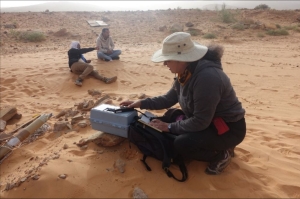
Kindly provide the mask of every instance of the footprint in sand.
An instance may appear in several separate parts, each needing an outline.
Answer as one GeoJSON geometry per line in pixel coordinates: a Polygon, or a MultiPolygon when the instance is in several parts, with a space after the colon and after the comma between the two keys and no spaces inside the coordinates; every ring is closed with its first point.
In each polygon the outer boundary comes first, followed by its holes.
{"type": "Polygon", "coordinates": [[[162,84],[166,85],[166,83],[162,82],[154,82],[154,84],[162,84]]]}
{"type": "Polygon", "coordinates": [[[144,84],[140,85],[132,88],[134,89],[143,87],[147,84],[144,84]]]}
{"type": "Polygon", "coordinates": [[[1,84],[10,84],[16,81],[18,79],[14,78],[10,78],[6,79],[3,79],[3,83],[1,84]]]}
{"type": "Polygon", "coordinates": [[[260,89],[263,90],[275,92],[278,92],[278,90],[270,89],[260,89]]]}
{"type": "Polygon", "coordinates": [[[240,159],[245,162],[249,162],[249,160],[253,158],[253,155],[248,151],[240,148],[236,148],[235,151],[235,152],[239,152],[236,154],[238,154],[237,158],[240,159]]]}
{"type": "Polygon", "coordinates": [[[131,82],[123,80],[119,81],[122,82],[120,83],[127,86],[131,84],[131,82]]]}
{"type": "Polygon", "coordinates": [[[289,198],[300,198],[300,186],[288,185],[278,185],[281,190],[285,193],[286,193],[289,198]]]}

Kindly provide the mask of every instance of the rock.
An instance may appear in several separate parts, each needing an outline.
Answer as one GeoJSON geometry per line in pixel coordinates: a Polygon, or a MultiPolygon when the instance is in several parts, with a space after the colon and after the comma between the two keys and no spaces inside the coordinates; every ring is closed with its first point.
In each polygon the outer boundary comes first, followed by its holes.
{"type": "Polygon", "coordinates": [[[79,121],[77,125],[82,128],[84,128],[88,125],[87,124],[86,120],[83,120],[79,121]]]}
{"type": "Polygon", "coordinates": [[[88,89],[88,94],[92,95],[93,96],[97,95],[101,95],[102,93],[103,92],[93,89],[89,90],[88,89]]]}
{"type": "Polygon", "coordinates": [[[195,25],[193,23],[189,22],[188,22],[184,25],[187,27],[193,27],[195,25]]]}
{"type": "Polygon", "coordinates": [[[63,149],[68,149],[68,145],[66,144],[64,144],[63,149]]]}
{"type": "Polygon", "coordinates": [[[69,126],[67,126],[68,122],[60,121],[59,121],[54,124],[54,128],[53,131],[55,132],[62,131],[66,128],[69,126]]]}
{"type": "Polygon", "coordinates": [[[166,30],[167,28],[165,24],[164,26],[160,26],[159,29],[159,31],[163,31],[162,32],[166,30]]]}
{"type": "Polygon", "coordinates": [[[124,98],[121,97],[117,98],[117,101],[122,101],[123,99],[124,98]]]}
{"type": "Polygon", "coordinates": [[[54,117],[56,118],[60,118],[60,117],[65,115],[67,111],[65,110],[63,110],[54,117]]]}
{"type": "Polygon", "coordinates": [[[13,117],[17,112],[17,111],[16,107],[10,106],[8,107],[6,107],[0,110],[0,119],[1,119],[5,121],[7,121],[13,117]]]}
{"type": "Polygon", "coordinates": [[[132,94],[128,96],[130,97],[128,98],[132,98],[130,99],[135,98],[137,97],[137,94],[132,94]]]}
{"type": "Polygon", "coordinates": [[[124,173],[125,171],[125,162],[121,159],[117,159],[114,164],[114,167],[118,169],[120,173],[124,173]]]}
{"type": "Polygon", "coordinates": [[[39,175],[35,175],[31,178],[34,180],[37,180],[41,177],[39,175]]]}
{"type": "Polygon", "coordinates": [[[138,187],[135,187],[133,191],[133,198],[136,199],[145,199],[149,197],[144,193],[144,191],[138,187]]]}
{"type": "Polygon", "coordinates": [[[77,146],[81,147],[82,146],[88,144],[88,143],[97,139],[100,138],[103,133],[103,132],[98,131],[98,132],[95,133],[90,136],[90,137],[83,139],[80,140],[78,144],[77,142],[77,146]]]}
{"type": "Polygon", "coordinates": [[[60,156],[61,155],[57,154],[51,159],[55,160],[53,159],[58,159],[60,156]]]}
{"type": "Polygon", "coordinates": [[[108,95],[106,95],[104,96],[95,102],[94,107],[101,104],[102,103],[106,100],[110,98],[110,96],[108,95]]]}
{"type": "Polygon", "coordinates": [[[62,179],[66,179],[67,177],[67,175],[65,174],[60,174],[58,177],[62,179]]]}
{"type": "Polygon", "coordinates": [[[22,118],[22,114],[17,113],[10,119],[21,119],[22,118]]]}
{"type": "Polygon", "coordinates": [[[192,28],[188,28],[187,32],[191,34],[192,36],[196,36],[202,34],[202,31],[200,29],[192,28]]]}
{"type": "Polygon", "coordinates": [[[177,23],[173,24],[170,28],[170,30],[172,33],[177,32],[182,32],[183,30],[183,26],[177,23]]]}
{"type": "Polygon", "coordinates": [[[143,93],[141,93],[138,97],[138,99],[143,99],[147,96],[143,93]]]}
{"type": "Polygon", "coordinates": [[[125,138],[119,136],[106,133],[104,133],[100,135],[98,139],[93,140],[94,143],[98,145],[108,147],[115,146],[119,144],[125,140],[125,138]]]}
{"type": "Polygon", "coordinates": [[[82,115],[79,115],[72,117],[71,122],[72,125],[75,124],[80,121],[84,119],[82,115]]]}
{"type": "Polygon", "coordinates": [[[63,28],[59,30],[52,35],[56,36],[61,37],[63,36],[66,36],[70,33],[68,33],[66,28],[63,28]]]}
{"type": "Polygon", "coordinates": [[[4,131],[6,127],[6,121],[5,121],[1,119],[0,120],[0,132],[4,131]]]}
{"type": "Polygon", "coordinates": [[[95,105],[95,104],[93,100],[89,100],[86,102],[84,102],[82,109],[84,111],[90,111],[92,107],[93,108],[95,105]]]}

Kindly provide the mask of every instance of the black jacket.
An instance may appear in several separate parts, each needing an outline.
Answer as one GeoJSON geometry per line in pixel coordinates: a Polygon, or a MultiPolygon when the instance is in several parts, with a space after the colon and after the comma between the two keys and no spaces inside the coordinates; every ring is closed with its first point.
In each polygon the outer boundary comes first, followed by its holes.
{"type": "Polygon", "coordinates": [[[95,50],[95,48],[85,48],[77,49],[73,48],[68,51],[69,62],[69,66],[71,69],[72,64],[76,62],[78,62],[78,61],[81,57],[82,54],[95,50]]]}

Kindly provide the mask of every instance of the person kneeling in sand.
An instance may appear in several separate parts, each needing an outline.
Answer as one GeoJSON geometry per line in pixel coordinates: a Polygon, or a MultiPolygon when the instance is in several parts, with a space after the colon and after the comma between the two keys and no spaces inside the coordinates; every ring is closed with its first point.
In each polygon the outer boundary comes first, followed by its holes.
{"type": "Polygon", "coordinates": [[[82,83],[86,76],[90,75],[108,84],[115,82],[117,80],[117,76],[116,76],[109,78],[99,75],[98,71],[94,70],[94,67],[90,64],[88,63],[91,63],[91,60],[86,60],[83,54],[94,50],[98,48],[81,48],[80,43],[77,41],[72,41],[70,50],[68,52],[69,61],[69,65],[71,72],[78,74],[79,74],[79,76],[75,83],[78,86],[82,86],[82,83]]]}
{"type": "Polygon", "coordinates": [[[175,32],[164,39],[162,49],[158,50],[152,57],[152,62],[161,62],[169,68],[170,72],[177,75],[170,90],[163,95],[136,101],[124,101],[119,104],[122,106],[127,106],[130,108],[136,108],[152,110],[159,110],[169,108],[179,103],[184,115],[171,122],[167,123],[157,119],[153,119],[150,123],[152,126],[163,131],[163,133],[171,133],[177,135],[174,141],[174,150],[185,158],[195,160],[209,162],[205,172],[212,175],[220,174],[230,163],[231,159],[234,155],[234,147],[243,141],[246,133],[245,111],[237,97],[229,78],[223,70],[221,60],[223,53],[223,47],[218,45],[212,45],[206,46],[198,44],[192,41],[190,33],[180,32],[175,32]]]}
{"type": "Polygon", "coordinates": [[[111,37],[110,38],[110,33],[108,28],[104,28],[103,27],[102,32],[99,36],[96,41],[96,45],[98,49],[97,55],[98,59],[102,59],[106,61],[118,60],[120,59],[119,56],[121,54],[121,50],[114,50],[115,45],[111,37]]]}

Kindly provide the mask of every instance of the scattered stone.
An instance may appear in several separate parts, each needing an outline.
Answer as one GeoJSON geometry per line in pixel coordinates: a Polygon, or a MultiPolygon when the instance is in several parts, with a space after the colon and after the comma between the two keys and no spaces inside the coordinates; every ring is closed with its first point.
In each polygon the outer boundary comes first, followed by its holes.
{"type": "Polygon", "coordinates": [[[73,125],[80,121],[84,119],[82,115],[79,115],[72,117],[71,122],[72,126],[73,125]]]}
{"type": "Polygon", "coordinates": [[[183,32],[183,26],[177,23],[173,24],[170,28],[170,30],[173,34],[173,32],[183,32]]]}
{"type": "Polygon", "coordinates": [[[54,117],[56,118],[60,118],[60,117],[65,115],[67,111],[65,110],[63,110],[54,117]]]}
{"type": "Polygon", "coordinates": [[[125,162],[121,159],[117,159],[114,164],[114,167],[118,169],[120,173],[124,173],[125,171],[125,162]]]}
{"type": "Polygon", "coordinates": [[[17,111],[16,107],[10,106],[7,107],[0,110],[0,119],[5,120],[3,121],[7,121],[13,117],[17,112],[17,111]]]}
{"type": "Polygon", "coordinates": [[[74,162],[71,160],[66,160],[69,162],[74,162]]]}
{"type": "Polygon", "coordinates": [[[66,144],[64,144],[63,149],[68,149],[68,145],[66,144]]]}
{"type": "Polygon", "coordinates": [[[97,132],[91,135],[90,137],[82,139],[77,143],[77,146],[81,147],[82,146],[88,144],[88,143],[97,139],[100,138],[103,133],[104,132],[97,131],[97,132]]]}
{"type": "Polygon", "coordinates": [[[129,98],[136,98],[137,96],[137,94],[133,94],[129,95],[129,98]]]}
{"type": "Polygon", "coordinates": [[[55,132],[62,131],[67,127],[69,126],[67,126],[68,122],[60,121],[59,121],[54,124],[54,127],[53,131],[55,132]]]}
{"type": "Polygon", "coordinates": [[[94,143],[101,146],[109,147],[118,145],[126,139],[124,137],[119,136],[106,133],[104,133],[100,135],[98,139],[93,140],[94,143]]]}
{"type": "Polygon", "coordinates": [[[160,26],[159,29],[159,31],[164,32],[167,28],[165,24],[164,26],[160,26]]]}
{"type": "Polygon", "coordinates": [[[20,179],[20,183],[21,181],[22,183],[26,181],[27,179],[27,177],[24,177],[20,179]]]}
{"type": "Polygon", "coordinates": [[[121,97],[117,98],[117,101],[122,101],[123,99],[124,98],[121,97]]]}
{"type": "Polygon", "coordinates": [[[133,191],[133,198],[136,199],[145,199],[149,197],[144,193],[144,191],[138,187],[135,187],[133,191]]]}
{"type": "Polygon", "coordinates": [[[97,150],[97,153],[102,154],[105,152],[103,150],[99,150],[98,152],[97,150]]]}
{"type": "Polygon", "coordinates": [[[79,121],[77,125],[82,128],[84,128],[88,125],[87,124],[86,120],[81,120],[83,121],[79,121]]]}
{"type": "Polygon", "coordinates": [[[39,175],[35,175],[31,178],[34,180],[37,180],[41,177],[39,175]]]}
{"type": "Polygon", "coordinates": [[[53,159],[58,159],[60,156],[61,155],[57,154],[51,159],[55,160],[53,159]]]}
{"type": "Polygon", "coordinates": [[[22,114],[17,113],[10,119],[21,119],[22,118],[22,114]]]}
{"type": "Polygon", "coordinates": [[[103,92],[93,89],[89,90],[88,89],[88,94],[92,95],[93,96],[97,95],[101,95],[102,93],[103,92]]]}
{"type": "Polygon", "coordinates": [[[52,35],[56,36],[61,37],[63,36],[66,36],[70,33],[68,33],[66,28],[63,28],[59,30],[52,35]]]}
{"type": "Polygon", "coordinates": [[[94,107],[101,104],[106,100],[110,98],[110,96],[108,95],[106,95],[104,96],[95,102],[95,103],[94,107]]]}
{"type": "Polygon", "coordinates": [[[143,93],[141,93],[138,97],[138,99],[143,99],[147,96],[143,93]]]}
{"type": "Polygon", "coordinates": [[[5,121],[1,119],[0,120],[0,132],[4,131],[6,127],[6,121],[5,121]]]}
{"type": "Polygon", "coordinates": [[[195,25],[193,23],[189,22],[188,22],[184,25],[187,27],[193,27],[195,25]]]}
{"type": "Polygon", "coordinates": [[[67,175],[65,174],[60,174],[58,177],[62,179],[66,179],[67,177],[67,175]]]}
{"type": "Polygon", "coordinates": [[[82,109],[84,111],[90,111],[92,107],[93,108],[95,105],[95,104],[93,100],[89,100],[86,102],[84,102],[82,109]]]}

